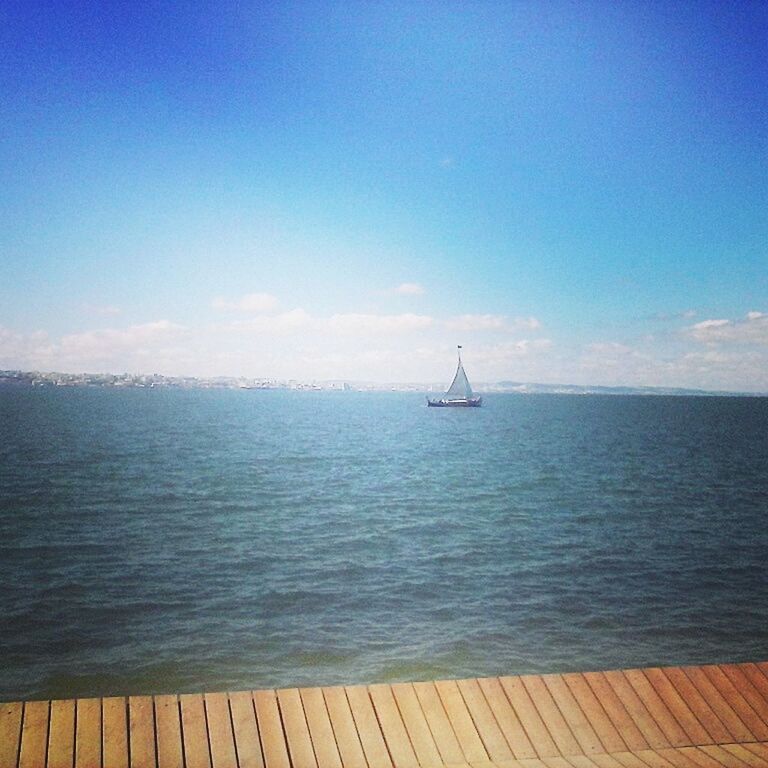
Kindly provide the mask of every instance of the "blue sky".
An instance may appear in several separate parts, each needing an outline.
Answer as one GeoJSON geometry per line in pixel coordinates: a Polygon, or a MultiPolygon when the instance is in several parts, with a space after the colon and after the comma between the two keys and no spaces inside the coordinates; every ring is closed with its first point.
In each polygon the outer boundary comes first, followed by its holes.
{"type": "Polygon", "coordinates": [[[177,3],[7,3],[0,8],[0,368],[161,372],[175,374],[436,381],[450,376],[455,343],[463,343],[472,379],[619,384],[651,384],[768,391],[768,7],[763,3],[177,3]]]}

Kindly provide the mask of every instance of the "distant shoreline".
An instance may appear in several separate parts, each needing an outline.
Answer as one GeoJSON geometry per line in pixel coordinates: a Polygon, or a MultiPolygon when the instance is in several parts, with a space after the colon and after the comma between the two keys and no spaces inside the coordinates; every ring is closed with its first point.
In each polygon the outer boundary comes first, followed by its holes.
{"type": "MultiPolygon", "coordinates": [[[[72,373],[8,370],[0,370],[0,387],[21,386],[41,388],[68,387],[116,389],[201,389],[314,391],[399,392],[425,393],[442,391],[445,383],[385,383],[344,380],[304,381],[289,379],[234,377],[194,377],[166,376],[159,374],[136,374],[72,373]]],[[[615,386],[529,383],[503,381],[492,383],[479,383],[474,387],[477,392],[483,394],[495,394],[626,395],[696,397],[768,397],[768,392],[744,392],[656,386],[615,386]]]]}

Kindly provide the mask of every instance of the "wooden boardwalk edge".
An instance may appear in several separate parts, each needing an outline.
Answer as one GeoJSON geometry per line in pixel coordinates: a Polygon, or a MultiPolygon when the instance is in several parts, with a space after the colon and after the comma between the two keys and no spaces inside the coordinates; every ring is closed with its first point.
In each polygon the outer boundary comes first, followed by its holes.
{"type": "Polygon", "coordinates": [[[679,667],[354,686],[0,703],[0,768],[439,768],[443,766],[495,768],[768,768],[768,662],[679,667]]]}

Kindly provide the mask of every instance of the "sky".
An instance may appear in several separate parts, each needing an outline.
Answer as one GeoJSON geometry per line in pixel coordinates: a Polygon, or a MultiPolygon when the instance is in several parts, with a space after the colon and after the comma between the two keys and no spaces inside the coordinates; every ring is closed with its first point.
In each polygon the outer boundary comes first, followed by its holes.
{"type": "Polygon", "coordinates": [[[0,369],[405,382],[449,382],[460,343],[470,380],[768,391],[768,6],[762,2],[285,2],[48,2],[6,0],[0,7],[0,369]]]}

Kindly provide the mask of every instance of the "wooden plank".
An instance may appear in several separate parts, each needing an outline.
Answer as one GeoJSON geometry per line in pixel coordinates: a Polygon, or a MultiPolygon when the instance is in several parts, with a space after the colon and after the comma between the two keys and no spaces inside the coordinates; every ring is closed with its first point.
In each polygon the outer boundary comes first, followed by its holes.
{"type": "Polygon", "coordinates": [[[441,701],[434,683],[430,682],[413,683],[413,687],[443,762],[447,764],[460,764],[465,762],[465,758],[441,701]]]}
{"type": "Polygon", "coordinates": [[[718,665],[705,665],[702,669],[730,706],[737,714],[754,736],[756,741],[764,741],[768,739],[768,727],[747,700],[743,691],[737,689],[729,678],[718,665]]]}
{"type": "Polygon", "coordinates": [[[627,751],[627,746],[621,736],[587,682],[583,675],[576,673],[563,674],[562,677],[580,708],[591,725],[605,751],[610,752],[627,751]]]}
{"type": "Polygon", "coordinates": [[[276,693],[292,765],[304,768],[317,768],[317,764],[313,749],[312,744],[299,693],[297,689],[280,689],[276,693]]]}
{"type": "Polygon", "coordinates": [[[755,743],[746,743],[741,746],[750,751],[768,761],[768,744],[753,742],[755,743]]]}
{"type": "Polygon", "coordinates": [[[629,752],[631,751],[613,753],[612,756],[626,768],[649,768],[648,764],[642,760],[638,756],[642,750],[638,750],[637,752],[629,752]]]}
{"type": "MultiPolygon", "coordinates": [[[[546,758],[542,758],[541,760],[547,768],[572,768],[571,764],[570,764],[566,758],[562,757],[548,757],[546,758]]],[[[582,754],[578,757],[584,757],[582,754]]]]}
{"type": "MultiPolygon", "coordinates": [[[[569,755],[566,759],[568,764],[574,768],[600,768],[600,766],[592,760],[592,756],[580,755],[569,755]]],[[[614,763],[614,768],[621,768],[619,763],[614,763]]],[[[604,753],[596,753],[600,755],[604,753]]]]}
{"type": "Polygon", "coordinates": [[[559,755],[558,749],[538,711],[527,692],[525,687],[519,677],[500,677],[499,681],[509,701],[539,757],[555,756],[559,755]]]}
{"type": "Polygon", "coordinates": [[[418,760],[411,744],[407,731],[400,715],[390,686],[383,684],[367,686],[386,743],[395,768],[406,768],[418,765],[418,760]]]}
{"type": "Polygon", "coordinates": [[[670,748],[666,748],[657,751],[653,750],[644,750],[637,753],[651,768],[696,768],[696,765],[678,749],[670,748]]]}
{"type": "Polygon", "coordinates": [[[361,743],[346,693],[343,687],[336,686],[323,688],[323,694],[342,763],[347,768],[366,768],[367,764],[361,743]]]}
{"type": "MultiPolygon", "coordinates": [[[[599,768],[622,768],[622,763],[619,762],[613,754],[596,754],[589,757],[599,768]]],[[[618,751],[624,751],[623,749],[618,751]]]]}
{"type": "MultiPolygon", "coordinates": [[[[704,751],[711,745],[706,745],[703,747],[690,747],[679,749],[680,753],[689,758],[696,768],[723,768],[723,764],[713,756],[704,751]]],[[[736,768],[738,762],[738,768],[747,768],[734,757],[732,762],[728,768],[736,768]]]]}
{"type": "Polygon", "coordinates": [[[342,768],[341,760],[332,726],[321,688],[303,688],[299,690],[315,754],[319,768],[342,768]]]}
{"type": "Polygon", "coordinates": [[[702,696],[708,703],[719,719],[724,725],[732,736],[729,741],[735,742],[752,741],[756,740],[747,727],[726,701],[701,667],[690,666],[682,668],[686,675],[702,696]]]}
{"type": "Polygon", "coordinates": [[[537,675],[524,675],[520,678],[528,693],[559,750],[563,754],[578,754],[582,751],[549,692],[546,685],[541,677],[537,675]]]}
{"type": "Polygon", "coordinates": [[[235,744],[230,715],[228,698],[226,693],[206,693],[204,697],[211,761],[213,768],[237,768],[237,759],[235,749],[235,744]]]}
{"type": "Polygon", "coordinates": [[[202,694],[181,694],[179,698],[181,713],[182,737],[186,768],[211,768],[204,700],[202,694]]]}
{"type": "MultiPolygon", "coordinates": [[[[526,758],[516,762],[523,768],[547,768],[546,764],[543,761],[543,757],[542,759],[534,758],[526,758]]],[[[488,763],[489,766],[494,764],[488,763]]]]}
{"type": "Polygon", "coordinates": [[[702,724],[714,743],[732,741],[735,739],[715,713],[711,707],[681,668],[662,668],[662,673],[671,683],[677,692],[697,719],[702,724]]]}
{"type": "Polygon", "coordinates": [[[156,728],[158,768],[183,768],[183,752],[180,705],[176,695],[159,695],[154,698],[156,728]]]}
{"type": "MultiPolygon", "coordinates": [[[[745,750],[749,758],[745,761],[740,755],[719,745],[704,745],[699,747],[700,750],[721,765],[730,768],[762,768],[762,766],[758,765],[761,761],[749,752],[745,750]]],[[[738,747],[741,745],[734,745],[738,747]]]]}
{"type": "Polygon", "coordinates": [[[476,729],[492,762],[500,762],[514,759],[514,755],[509,746],[490,708],[476,679],[464,679],[457,682],[461,694],[473,720],[476,729]]]}
{"type": "Polygon", "coordinates": [[[102,725],[101,700],[97,698],[77,699],[76,706],[75,759],[74,764],[75,768],[101,768],[101,737],[102,725]]]}
{"type": "Polygon", "coordinates": [[[498,678],[480,678],[478,682],[489,707],[513,754],[516,759],[535,758],[537,753],[507,697],[498,678]]]}
{"type": "Polygon", "coordinates": [[[19,702],[0,704],[0,768],[16,768],[18,759],[20,745],[23,713],[23,704],[19,702]]]}
{"type": "Polygon", "coordinates": [[[758,665],[754,663],[746,663],[738,665],[739,668],[750,681],[752,685],[756,688],[764,700],[768,700],[768,677],[763,673],[758,665]]]}
{"type": "Polygon", "coordinates": [[[603,708],[607,716],[629,749],[628,751],[646,749],[650,746],[605,676],[604,672],[589,672],[582,675],[603,708]]]}
{"type": "Polygon", "coordinates": [[[696,717],[669,679],[660,668],[649,668],[642,671],[650,684],[687,735],[689,744],[704,744],[713,743],[713,740],[703,725],[696,717]]]}
{"type": "Polygon", "coordinates": [[[102,752],[104,765],[110,768],[128,768],[127,700],[122,697],[109,697],[102,699],[102,752]]]}
{"type": "Polygon", "coordinates": [[[25,703],[23,709],[23,720],[19,761],[19,768],[40,768],[45,765],[49,720],[49,701],[34,701],[25,703]]]}
{"type": "Polygon", "coordinates": [[[128,700],[129,718],[130,764],[132,768],[155,768],[156,763],[153,702],[150,696],[130,696],[128,700]]]}
{"type": "Polygon", "coordinates": [[[670,746],[668,741],[652,716],[648,711],[635,691],[621,671],[611,671],[602,673],[620,700],[625,709],[651,748],[657,749],[670,746]]]}
{"type": "Polygon", "coordinates": [[[391,686],[392,692],[418,761],[422,765],[438,765],[442,762],[440,754],[433,738],[428,724],[413,687],[410,683],[398,683],[391,686]]]}
{"type": "Polygon", "coordinates": [[[671,746],[689,746],[692,742],[649,681],[643,670],[638,669],[624,670],[624,676],[664,734],[665,738],[671,746]]]}
{"type": "Polygon", "coordinates": [[[761,690],[754,685],[745,668],[750,665],[724,664],[719,666],[723,673],[727,676],[731,683],[745,699],[761,720],[763,724],[768,724],[768,680],[765,681],[765,688],[761,690]]]}
{"type": "Polygon", "coordinates": [[[473,722],[456,682],[456,680],[435,682],[435,686],[447,716],[467,761],[471,763],[488,761],[489,757],[473,722]]]}
{"type": "Polygon", "coordinates": [[[253,699],[251,693],[246,690],[229,694],[229,700],[239,768],[264,768],[264,764],[253,699]]]}
{"type": "Polygon", "coordinates": [[[592,754],[606,751],[586,716],[578,704],[562,676],[554,675],[543,675],[542,679],[554,701],[580,747],[582,752],[586,754],[592,754]]]}
{"type": "Polygon", "coordinates": [[[275,692],[270,690],[261,690],[252,692],[266,768],[290,768],[290,761],[275,692]]]}
{"type": "Polygon", "coordinates": [[[363,686],[350,686],[345,688],[350,707],[367,761],[369,766],[392,766],[392,761],[383,738],[368,690],[363,686]]]}
{"type": "Polygon", "coordinates": [[[768,768],[768,759],[760,756],[749,750],[745,745],[735,744],[723,744],[722,748],[732,753],[752,768],[768,768]]]}
{"type": "Polygon", "coordinates": [[[75,700],[52,700],[50,707],[50,720],[48,742],[47,768],[72,768],[74,760],[75,712],[75,700]]]}

